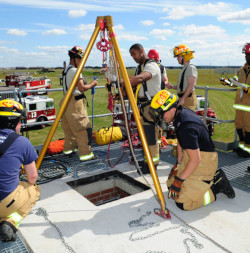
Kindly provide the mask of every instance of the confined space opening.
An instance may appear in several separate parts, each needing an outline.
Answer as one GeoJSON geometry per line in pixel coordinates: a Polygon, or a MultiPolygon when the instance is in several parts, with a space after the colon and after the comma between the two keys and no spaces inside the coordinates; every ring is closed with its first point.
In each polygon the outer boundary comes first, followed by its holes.
{"type": "Polygon", "coordinates": [[[95,205],[98,206],[117,200],[122,198],[142,192],[150,189],[149,187],[122,173],[119,171],[116,170],[100,174],[85,178],[78,179],[73,181],[67,182],[67,184],[95,205]]]}

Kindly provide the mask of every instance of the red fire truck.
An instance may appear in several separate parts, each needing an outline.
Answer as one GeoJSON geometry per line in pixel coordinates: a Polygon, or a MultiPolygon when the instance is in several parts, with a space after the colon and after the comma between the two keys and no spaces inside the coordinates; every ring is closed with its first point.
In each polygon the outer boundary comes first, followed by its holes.
{"type": "MultiPolygon", "coordinates": [[[[21,102],[23,105],[27,110],[27,124],[31,123],[47,121],[55,120],[56,116],[56,113],[53,99],[46,96],[28,96],[24,98],[22,98],[21,102]]],[[[45,128],[45,124],[41,124],[41,128],[45,128]]]]}
{"type": "MultiPolygon", "coordinates": [[[[50,89],[51,87],[51,80],[46,77],[34,78],[32,76],[21,74],[13,74],[11,75],[7,75],[6,78],[6,86],[10,87],[11,88],[19,87],[21,89],[25,90],[44,89],[50,89]]],[[[30,95],[30,93],[25,93],[28,95],[30,95]]]]}

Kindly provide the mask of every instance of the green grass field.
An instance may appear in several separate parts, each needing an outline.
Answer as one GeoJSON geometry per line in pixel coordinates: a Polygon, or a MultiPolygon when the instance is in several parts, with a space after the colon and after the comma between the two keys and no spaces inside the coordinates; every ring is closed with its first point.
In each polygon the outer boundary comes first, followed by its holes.
{"type": "MultiPolygon", "coordinates": [[[[225,120],[234,120],[235,112],[232,107],[234,102],[235,92],[227,92],[209,91],[208,95],[211,108],[215,111],[217,118],[225,120]]],[[[209,87],[224,88],[226,87],[218,83],[219,81],[215,74],[213,69],[198,69],[198,79],[197,86],[202,87],[209,87]]],[[[224,123],[220,125],[215,124],[215,132],[212,138],[219,141],[226,142],[233,142],[235,134],[234,123],[224,123]]],[[[94,96],[94,114],[105,114],[110,112],[107,108],[108,102],[108,94],[106,89],[96,89],[94,96]]],[[[23,134],[28,136],[33,145],[39,145],[43,144],[50,130],[51,126],[47,126],[43,129],[33,128],[23,134]]],[[[57,70],[53,73],[40,74],[34,70],[28,70],[28,72],[35,77],[47,75],[46,76],[52,80],[52,88],[62,88],[59,83],[58,75],[60,75],[62,70],[57,70]]],[[[112,123],[112,117],[101,117],[99,118],[94,118],[94,125],[93,130],[95,131],[104,126],[110,126],[112,123]]],[[[181,69],[168,69],[167,72],[170,84],[176,84],[178,75],[181,69]]],[[[54,99],[57,112],[59,109],[59,103],[63,96],[62,91],[55,92],[49,92],[48,96],[54,99]]],[[[92,80],[94,73],[96,76],[97,69],[84,69],[83,73],[88,82],[92,80]]],[[[88,114],[92,116],[92,96],[90,91],[86,91],[86,95],[88,99],[88,114]]],[[[52,140],[56,140],[64,137],[60,123],[54,135],[52,140]]],[[[105,86],[107,80],[100,73],[99,78],[99,86],[105,86]]],[[[10,71],[0,71],[0,79],[5,79],[5,73],[18,72],[15,70],[10,71]]],[[[197,95],[203,95],[205,94],[204,90],[197,89],[196,91],[197,95]]],[[[128,74],[132,76],[134,71],[129,68],[128,74]]],[[[176,92],[173,89],[172,92],[176,92]]]]}

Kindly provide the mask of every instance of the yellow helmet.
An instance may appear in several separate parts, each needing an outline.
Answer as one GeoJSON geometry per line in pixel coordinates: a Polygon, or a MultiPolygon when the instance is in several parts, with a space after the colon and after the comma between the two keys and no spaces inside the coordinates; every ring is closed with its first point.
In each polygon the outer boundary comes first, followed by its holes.
{"type": "Polygon", "coordinates": [[[151,102],[150,109],[151,112],[155,121],[158,121],[163,118],[164,113],[175,107],[177,107],[179,100],[178,96],[166,90],[162,90],[156,94],[153,98],[151,102]]]}
{"type": "Polygon", "coordinates": [[[11,99],[0,100],[0,116],[7,117],[17,117],[21,119],[26,117],[26,112],[23,107],[20,103],[11,99]]]}
{"type": "Polygon", "coordinates": [[[185,61],[188,61],[192,59],[193,57],[194,59],[194,54],[192,53],[196,52],[191,50],[190,49],[187,45],[183,44],[176,46],[175,47],[173,51],[174,57],[177,57],[179,55],[183,55],[185,61]]]}

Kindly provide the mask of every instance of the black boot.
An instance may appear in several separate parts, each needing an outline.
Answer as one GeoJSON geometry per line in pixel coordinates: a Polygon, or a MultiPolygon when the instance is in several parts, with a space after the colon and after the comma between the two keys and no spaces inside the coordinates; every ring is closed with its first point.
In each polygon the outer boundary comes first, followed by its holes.
{"type": "Polygon", "coordinates": [[[233,189],[230,184],[230,183],[225,174],[223,171],[224,170],[218,169],[214,176],[213,182],[214,182],[211,188],[213,192],[218,193],[224,193],[227,197],[232,199],[233,198],[235,197],[235,193],[233,189]]]}
{"type": "MultiPolygon", "coordinates": [[[[148,165],[146,162],[142,162],[144,163],[138,164],[140,165],[140,169],[143,174],[149,174],[150,172],[148,165]]],[[[155,165],[155,169],[157,169],[157,165],[155,165]]],[[[139,170],[136,171],[140,174],[139,170]]]]}
{"type": "Polygon", "coordinates": [[[16,232],[17,230],[10,222],[4,221],[0,223],[0,240],[4,241],[2,242],[15,241],[16,239],[16,232]]]}
{"type": "Polygon", "coordinates": [[[246,151],[241,149],[241,151],[236,153],[238,154],[237,155],[243,158],[249,158],[250,157],[250,153],[246,151]]]}

